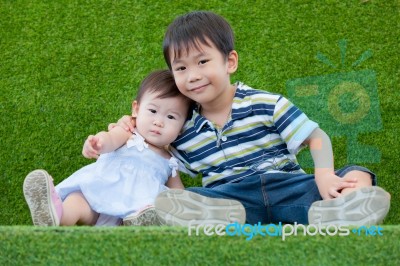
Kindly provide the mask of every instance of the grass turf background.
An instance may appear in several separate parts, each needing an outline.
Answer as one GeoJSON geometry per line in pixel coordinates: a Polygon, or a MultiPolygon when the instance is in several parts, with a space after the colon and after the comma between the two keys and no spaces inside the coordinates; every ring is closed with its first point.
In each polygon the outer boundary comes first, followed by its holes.
{"type": "MultiPolygon", "coordinates": [[[[372,129],[359,135],[359,141],[379,148],[382,155],[380,163],[364,164],[378,175],[380,185],[392,194],[392,207],[384,224],[399,225],[399,184],[398,180],[399,146],[399,51],[399,1],[393,1],[195,1],[65,1],[2,1],[0,3],[0,178],[0,225],[15,225],[11,227],[2,227],[1,255],[7,262],[11,257],[4,254],[19,254],[36,246],[39,253],[25,256],[23,261],[36,261],[50,255],[40,255],[46,247],[72,249],[79,258],[92,241],[101,258],[115,260],[104,249],[119,250],[127,240],[130,247],[137,246],[165,260],[164,245],[172,250],[173,258],[192,258],[197,255],[185,249],[189,246],[204,256],[218,247],[224,246],[221,256],[235,260],[229,250],[262,252],[281,248],[290,250],[294,255],[287,259],[308,257],[317,264],[320,258],[343,251],[341,247],[361,246],[362,253],[370,252],[370,245],[383,252],[391,247],[398,251],[398,229],[378,241],[361,238],[341,238],[314,242],[308,238],[299,238],[291,242],[257,240],[250,245],[245,240],[219,239],[214,242],[203,238],[199,241],[176,236],[175,229],[132,229],[135,233],[131,239],[128,230],[68,229],[41,230],[22,226],[31,224],[29,212],[22,195],[23,178],[33,169],[43,168],[49,171],[57,183],[90,162],[81,156],[82,144],[87,135],[106,129],[107,124],[130,112],[130,106],[140,82],[152,69],[165,68],[160,44],[167,25],[178,15],[194,10],[210,10],[222,15],[231,23],[236,35],[236,49],[239,54],[239,68],[232,81],[240,80],[253,87],[287,95],[286,82],[290,79],[369,69],[375,71],[378,85],[382,129],[377,132],[372,129]],[[316,60],[317,52],[325,54],[334,64],[340,65],[340,53],[337,42],[342,39],[347,39],[346,62],[355,62],[363,52],[370,49],[374,56],[353,69],[348,63],[344,68],[333,68],[316,60]],[[59,243],[53,247],[49,242],[54,235],[59,243]],[[171,243],[173,238],[176,246],[171,243]]],[[[347,165],[346,137],[333,137],[336,167],[347,165]]],[[[363,256],[348,251],[343,257],[351,262],[363,256]]],[[[200,185],[200,180],[184,178],[185,186],[200,185]]],[[[145,261],[147,254],[126,256],[145,261]]],[[[389,255],[378,252],[381,259],[389,255]]],[[[364,256],[376,257],[373,253],[364,256]]],[[[286,256],[277,256],[285,261],[286,256]]]]}
{"type": "Polygon", "coordinates": [[[252,240],[246,241],[246,236],[206,236],[202,234],[189,236],[186,228],[168,227],[130,228],[122,227],[113,229],[80,227],[81,228],[37,228],[20,226],[11,228],[0,227],[0,262],[4,265],[65,265],[202,265],[398,265],[400,261],[399,252],[399,246],[394,244],[393,240],[400,238],[400,231],[398,226],[383,226],[383,236],[354,235],[329,237],[325,236],[304,236],[302,231],[296,236],[287,237],[285,241],[278,237],[267,237],[255,236],[252,240]]]}

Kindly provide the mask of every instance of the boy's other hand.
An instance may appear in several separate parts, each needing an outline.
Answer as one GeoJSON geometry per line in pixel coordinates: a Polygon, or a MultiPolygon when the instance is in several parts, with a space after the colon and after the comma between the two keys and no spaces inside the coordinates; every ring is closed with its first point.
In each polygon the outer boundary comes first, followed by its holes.
{"type": "Polygon", "coordinates": [[[133,133],[136,125],[135,120],[133,117],[126,115],[123,116],[123,117],[119,119],[117,123],[110,123],[108,126],[108,131],[109,131],[115,127],[118,126],[122,127],[125,130],[133,133]]]}
{"type": "Polygon", "coordinates": [[[340,196],[341,195],[341,191],[346,188],[354,188],[357,182],[357,179],[352,177],[346,177],[342,178],[338,176],[337,176],[333,173],[328,173],[330,174],[319,175],[319,176],[315,175],[317,185],[322,198],[324,200],[336,198],[340,196]]]}

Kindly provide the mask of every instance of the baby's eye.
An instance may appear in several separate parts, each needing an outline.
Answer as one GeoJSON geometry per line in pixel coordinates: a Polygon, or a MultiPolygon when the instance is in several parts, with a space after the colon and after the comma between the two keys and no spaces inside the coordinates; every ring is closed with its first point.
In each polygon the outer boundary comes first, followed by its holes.
{"type": "Polygon", "coordinates": [[[155,114],[156,112],[156,110],[154,109],[148,109],[151,113],[155,114]]]}
{"type": "Polygon", "coordinates": [[[168,115],[167,118],[170,119],[176,119],[175,116],[171,115],[168,115]]]}

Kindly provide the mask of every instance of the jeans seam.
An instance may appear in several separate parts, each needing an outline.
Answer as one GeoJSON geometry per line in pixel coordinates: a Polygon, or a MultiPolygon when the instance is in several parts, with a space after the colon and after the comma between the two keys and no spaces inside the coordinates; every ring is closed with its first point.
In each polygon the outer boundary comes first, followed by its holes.
{"type": "Polygon", "coordinates": [[[269,222],[271,219],[271,212],[269,206],[268,194],[266,190],[266,178],[262,175],[260,175],[261,191],[263,196],[263,200],[264,206],[266,210],[267,214],[267,218],[269,222]]]}

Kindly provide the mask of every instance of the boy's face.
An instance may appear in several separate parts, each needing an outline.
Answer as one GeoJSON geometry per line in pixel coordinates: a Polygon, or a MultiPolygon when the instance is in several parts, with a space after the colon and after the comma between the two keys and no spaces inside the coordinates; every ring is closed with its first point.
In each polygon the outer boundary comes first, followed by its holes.
{"type": "Polygon", "coordinates": [[[228,56],[228,58],[224,58],[222,54],[211,42],[207,40],[212,46],[208,46],[199,42],[198,43],[198,49],[194,47],[190,47],[187,51],[182,51],[179,57],[175,57],[174,51],[171,51],[171,64],[172,70],[176,84],[181,93],[200,104],[203,106],[214,103],[225,94],[230,85],[230,75],[236,71],[238,58],[236,51],[232,51],[228,56]]]}
{"type": "Polygon", "coordinates": [[[163,147],[173,142],[177,138],[186,119],[189,107],[188,103],[180,97],[159,98],[156,93],[145,93],[142,98],[139,105],[135,100],[132,105],[133,109],[133,114],[136,118],[136,130],[145,138],[148,143],[158,147],[163,147]]]}

